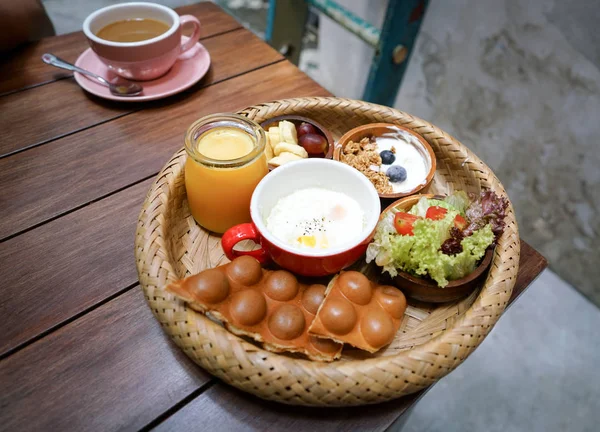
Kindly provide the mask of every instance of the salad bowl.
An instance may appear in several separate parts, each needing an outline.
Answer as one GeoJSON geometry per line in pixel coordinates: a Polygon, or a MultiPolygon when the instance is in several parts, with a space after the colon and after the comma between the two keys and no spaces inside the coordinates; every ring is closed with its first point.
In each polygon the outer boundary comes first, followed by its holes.
{"type": "MultiPolygon", "coordinates": [[[[420,301],[434,303],[443,303],[458,300],[464,297],[473,291],[483,283],[494,254],[494,247],[490,246],[474,271],[462,278],[450,281],[446,286],[442,288],[437,285],[437,283],[429,278],[422,278],[400,270],[398,270],[398,275],[393,279],[393,283],[405,293],[410,298],[420,301]]],[[[430,194],[418,194],[399,199],[388,206],[381,214],[380,221],[384,219],[392,210],[407,211],[417,204],[421,198],[443,199],[445,196],[430,194]]]]}

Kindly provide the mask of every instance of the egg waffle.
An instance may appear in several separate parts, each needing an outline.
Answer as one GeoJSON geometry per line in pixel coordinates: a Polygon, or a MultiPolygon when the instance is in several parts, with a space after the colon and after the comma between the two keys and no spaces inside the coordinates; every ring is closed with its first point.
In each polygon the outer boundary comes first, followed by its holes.
{"type": "Polygon", "coordinates": [[[326,286],[318,284],[308,285],[300,283],[292,273],[282,270],[273,271],[262,269],[258,261],[250,256],[241,256],[228,264],[207,270],[168,285],[165,289],[186,301],[191,308],[214,318],[223,323],[228,330],[235,334],[249,337],[264,344],[265,349],[275,352],[292,352],[304,354],[312,360],[331,361],[340,357],[343,345],[328,339],[317,338],[308,334],[308,329],[324,297],[326,286]]]}
{"type": "Polygon", "coordinates": [[[368,279],[364,274],[354,271],[346,271],[333,278],[327,288],[324,299],[309,329],[309,334],[329,339],[336,342],[349,344],[357,348],[374,353],[391,342],[399,329],[407,305],[406,300],[401,291],[392,286],[378,285],[368,279]]]}

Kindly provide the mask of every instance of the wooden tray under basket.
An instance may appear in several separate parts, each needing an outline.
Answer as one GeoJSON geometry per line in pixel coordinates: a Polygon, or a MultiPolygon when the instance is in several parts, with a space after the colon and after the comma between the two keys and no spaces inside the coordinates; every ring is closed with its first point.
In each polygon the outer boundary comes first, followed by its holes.
{"type": "MultiPolygon", "coordinates": [[[[195,223],[187,206],[184,179],[185,150],[181,150],[166,164],[149,191],[140,214],[135,238],[135,252],[140,283],[153,313],[171,337],[198,365],[229,384],[263,398],[290,404],[320,406],[348,406],[382,402],[415,392],[429,386],[458,366],[483,340],[500,317],[510,297],[517,276],[520,248],[517,226],[512,206],[507,209],[506,228],[496,248],[488,276],[482,288],[460,301],[439,305],[410,301],[399,332],[391,345],[374,355],[346,348],[340,361],[329,363],[313,362],[296,356],[272,353],[227,331],[223,327],[189,308],[163,289],[167,284],[183,277],[227,262],[220,245],[220,237],[209,234],[195,223]]],[[[299,98],[266,103],[248,108],[240,112],[259,123],[277,115],[294,114],[312,118],[328,128],[335,140],[351,128],[367,123],[387,122],[405,126],[422,135],[432,147],[437,157],[437,170],[430,189],[430,193],[445,194],[457,189],[476,192],[484,188],[506,196],[504,189],[492,171],[476,156],[454,138],[427,122],[398,110],[360,101],[336,98],[299,98]]]]}

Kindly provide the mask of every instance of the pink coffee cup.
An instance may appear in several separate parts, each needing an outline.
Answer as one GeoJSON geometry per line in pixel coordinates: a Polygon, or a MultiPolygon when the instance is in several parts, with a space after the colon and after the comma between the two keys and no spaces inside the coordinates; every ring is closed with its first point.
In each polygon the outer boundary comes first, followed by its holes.
{"type": "Polygon", "coordinates": [[[98,10],[87,17],[83,24],[83,31],[92,49],[105,64],[118,75],[133,80],[150,80],[155,79],[167,73],[177,60],[180,55],[194,46],[199,39],[200,33],[200,21],[192,15],[179,16],[174,10],[158,4],[141,2],[128,3],[112,5],[98,10]],[[109,24],[123,20],[140,18],[151,19],[163,22],[170,26],[168,31],[157,37],[137,42],[114,42],[99,38],[96,33],[109,24]],[[182,27],[188,23],[193,26],[193,33],[186,41],[182,41],[182,27]]]}

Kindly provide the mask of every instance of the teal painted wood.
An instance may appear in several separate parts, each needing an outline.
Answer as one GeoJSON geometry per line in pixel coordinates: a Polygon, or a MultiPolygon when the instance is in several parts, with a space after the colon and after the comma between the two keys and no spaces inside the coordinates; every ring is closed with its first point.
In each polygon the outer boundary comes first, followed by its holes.
{"type": "Polygon", "coordinates": [[[350,12],[332,0],[307,0],[309,4],[320,12],[326,15],[343,27],[363,40],[374,48],[377,48],[380,38],[380,30],[368,22],[350,12]]]}
{"type": "Polygon", "coordinates": [[[428,0],[390,0],[388,6],[378,48],[375,54],[363,96],[363,100],[389,106],[393,106],[403,77],[428,4],[428,0]],[[394,51],[397,47],[403,47],[406,51],[406,56],[403,61],[397,64],[393,61],[394,51]]]}
{"type": "MultiPolygon", "coordinates": [[[[329,17],[347,30],[354,34],[374,48],[378,46],[380,35],[380,30],[376,27],[341,6],[332,0],[304,0],[312,7],[329,17]]],[[[277,0],[270,0],[267,21],[267,26],[265,34],[265,41],[271,42],[276,19],[277,0]]],[[[290,19],[285,21],[293,23],[290,19]]]]}
{"type": "Polygon", "coordinates": [[[276,0],[269,0],[269,6],[267,20],[267,27],[265,33],[265,42],[270,43],[272,39],[274,23],[275,22],[276,4],[276,0]]]}

